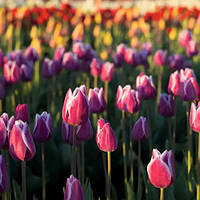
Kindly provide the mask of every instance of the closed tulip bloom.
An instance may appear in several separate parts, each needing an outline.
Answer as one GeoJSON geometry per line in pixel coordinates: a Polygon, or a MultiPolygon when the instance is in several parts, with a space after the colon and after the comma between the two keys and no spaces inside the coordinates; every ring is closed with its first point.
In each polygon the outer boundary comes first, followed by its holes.
{"type": "Polygon", "coordinates": [[[0,120],[0,149],[4,149],[5,143],[6,145],[6,140],[8,139],[7,132],[7,125],[3,119],[1,117],[0,120]]]}
{"type": "Polygon", "coordinates": [[[192,57],[198,54],[198,49],[197,42],[194,40],[190,40],[187,45],[186,47],[187,55],[190,57],[192,57]]]}
{"type": "Polygon", "coordinates": [[[141,103],[141,98],[138,91],[132,89],[132,90],[127,91],[124,95],[123,99],[123,103],[124,111],[130,113],[135,113],[139,111],[141,103]]]}
{"type": "Polygon", "coordinates": [[[97,123],[97,127],[96,140],[98,148],[102,151],[107,152],[112,152],[116,150],[117,148],[117,141],[114,133],[109,123],[104,120],[105,119],[101,119],[103,118],[99,119],[97,123]]]}
{"type": "Polygon", "coordinates": [[[140,57],[136,50],[132,48],[127,48],[124,55],[124,59],[126,62],[127,63],[131,65],[132,67],[136,67],[140,62],[140,57]]]}
{"type": "Polygon", "coordinates": [[[53,65],[53,61],[48,58],[45,58],[42,66],[42,75],[46,78],[51,78],[55,73],[55,67],[54,69],[55,65],[53,65]]]}
{"type": "Polygon", "coordinates": [[[168,90],[169,94],[176,96],[179,96],[179,91],[180,79],[179,72],[177,71],[173,72],[175,73],[171,73],[169,80],[168,86],[168,90]]]}
{"type": "Polygon", "coordinates": [[[66,184],[66,188],[64,196],[64,200],[84,200],[84,196],[82,188],[80,183],[78,179],[76,179],[72,174],[69,179],[68,177],[66,184]]]}
{"type": "Polygon", "coordinates": [[[86,58],[88,50],[84,44],[85,43],[80,42],[80,41],[73,43],[72,49],[73,53],[75,53],[78,57],[80,59],[84,59],[85,56],[86,58]]]}
{"type": "Polygon", "coordinates": [[[126,48],[127,48],[125,44],[122,43],[116,47],[116,52],[117,54],[122,56],[123,58],[126,52],[126,48]]]}
{"type": "Polygon", "coordinates": [[[80,66],[79,63],[79,61],[76,54],[74,54],[71,52],[66,52],[63,57],[62,64],[63,67],[68,70],[78,70],[80,66]]]}
{"type": "Polygon", "coordinates": [[[88,101],[86,96],[81,88],[76,88],[72,94],[72,92],[70,88],[66,94],[62,111],[62,117],[65,122],[69,124],[74,126],[82,124],[86,122],[87,122],[89,114],[89,106],[88,101]]]}
{"type": "Polygon", "coordinates": [[[182,30],[179,34],[179,40],[178,38],[179,43],[182,47],[186,47],[189,41],[192,40],[192,33],[190,31],[186,30],[182,30]]]}
{"type": "Polygon", "coordinates": [[[151,160],[147,167],[147,171],[149,179],[152,185],[157,188],[165,188],[169,186],[174,183],[175,179],[175,174],[174,163],[173,154],[171,150],[169,151],[165,150],[162,154],[156,149],[153,149],[152,154],[151,160]]]}
{"type": "MultiPolygon", "coordinates": [[[[65,143],[72,145],[73,145],[73,126],[70,125],[63,121],[62,122],[62,137],[65,143]]],[[[76,137],[76,144],[78,147],[81,143],[76,137]]]]}
{"type": "Polygon", "coordinates": [[[114,73],[114,64],[109,62],[104,62],[106,63],[103,63],[101,71],[101,76],[100,74],[101,80],[105,82],[106,81],[110,82],[112,80],[114,73]]]}
{"type": "Polygon", "coordinates": [[[175,54],[171,56],[170,56],[168,60],[170,68],[174,70],[178,70],[186,67],[184,65],[185,60],[184,55],[180,54],[175,54]]]}
{"type": "Polygon", "coordinates": [[[92,76],[100,76],[101,72],[101,68],[102,64],[101,60],[97,59],[98,58],[93,58],[91,63],[90,64],[90,72],[92,76]]]}
{"type": "Polygon", "coordinates": [[[137,63],[143,65],[144,67],[149,68],[148,55],[148,54],[147,50],[142,49],[139,54],[139,59],[140,57],[139,61],[140,59],[140,63],[137,63]]]}
{"type": "Polygon", "coordinates": [[[38,55],[36,50],[30,46],[26,49],[25,54],[25,56],[27,59],[33,61],[31,62],[36,62],[38,59],[38,55]]]}
{"type": "Polygon", "coordinates": [[[147,118],[141,116],[136,122],[132,130],[131,135],[131,139],[140,140],[144,140],[148,139],[149,135],[148,127],[148,123],[147,118]]]}
{"type": "Polygon", "coordinates": [[[33,65],[32,63],[28,63],[26,64],[22,64],[20,67],[20,75],[22,80],[26,82],[29,81],[31,81],[33,76],[33,65]]]}
{"type": "Polygon", "coordinates": [[[152,50],[152,46],[153,47],[151,42],[144,42],[142,45],[141,49],[142,49],[147,51],[147,55],[150,55],[152,50]]]}
{"type": "Polygon", "coordinates": [[[163,51],[165,50],[157,50],[155,54],[154,55],[154,64],[157,66],[163,66],[167,64],[167,50],[163,51]]]}
{"type": "Polygon", "coordinates": [[[124,103],[123,105],[124,98],[124,94],[130,90],[131,90],[131,86],[130,85],[126,85],[123,89],[119,84],[117,91],[116,98],[116,106],[119,110],[123,111],[121,110],[124,110],[124,103]]]}
{"type": "Polygon", "coordinates": [[[4,193],[7,189],[8,187],[8,177],[7,173],[6,164],[4,159],[2,155],[0,155],[0,172],[1,176],[0,183],[0,194],[4,193]]]}
{"type": "Polygon", "coordinates": [[[138,77],[137,75],[136,82],[136,88],[138,91],[142,99],[150,99],[155,97],[156,93],[156,89],[153,82],[152,76],[148,76],[143,73],[139,73],[141,74],[138,77]]]}
{"type": "Polygon", "coordinates": [[[76,130],[76,136],[78,141],[86,141],[90,140],[93,136],[93,130],[90,120],[88,119],[89,120],[85,123],[78,126],[76,130]]]}
{"type": "Polygon", "coordinates": [[[183,69],[181,69],[180,72],[180,81],[182,82],[186,80],[187,79],[191,78],[195,78],[196,79],[195,73],[194,73],[193,69],[187,68],[183,69]]]}
{"type": "Polygon", "coordinates": [[[112,62],[113,62],[115,67],[121,67],[123,63],[123,57],[119,54],[115,53],[112,58],[112,62]]]}
{"type": "Polygon", "coordinates": [[[21,50],[15,50],[17,51],[13,51],[10,56],[12,57],[10,59],[15,62],[16,62],[17,66],[20,66],[26,62],[26,59],[21,50]]]}
{"type": "Polygon", "coordinates": [[[172,117],[174,115],[175,111],[175,103],[173,98],[172,95],[165,94],[161,94],[160,97],[158,108],[158,110],[159,114],[160,114],[165,117],[172,117]]]}
{"type": "Polygon", "coordinates": [[[15,115],[15,119],[17,120],[21,120],[25,122],[28,122],[29,120],[29,116],[28,105],[26,104],[18,104],[16,108],[15,115]]]}
{"type": "Polygon", "coordinates": [[[43,112],[41,115],[37,114],[36,115],[35,120],[35,124],[33,132],[33,137],[35,141],[41,142],[45,142],[49,140],[51,138],[52,134],[52,120],[50,114],[46,112],[43,112]]]}
{"type": "Polygon", "coordinates": [[[17,83],[20,79],[20,75],[19,68],[16,63],[17,62],[7,61],[9,62],[5,64],[4,67],[4,73],[3,71],[5,79],[5,80],[7,84],[12,84],[17,83]]]}
{"type": "Polygon", "coordinates": [[[12,158],[18,161],[26,161],[30,160],[34,157],[35,153],[35,145],[32,138],[27,122],[24,122],[20,120],[16,120],[14,125],[10,133],[9,142],[9,151],[12,158]]]}
{"type": "Polygon", "coordinates": [[[99,88],[93,88],[95,89],[90,89],[89,91],[88,100],[89,102],[89,106],[90,112],[95,113],[100,113],[104,111],[106,107],[106,102],[104,96],[104,92],[103,88],[100,88],[100,91],[99,88]]]}
{"type": "Polygon", "coordinates": [[[61,47],[58,47],[54,53],[53,60],[61,60],[61,62],[64,55],[65,51],[65,48],[61,47]]]}
{"type": "Polygon", "coordinates": [[[190,115],[190,127],[191,127],[193,131],[198,132],[200,132],[200,103],[199,101],[197,106],[193,103],[191,104],[190,115]]]}

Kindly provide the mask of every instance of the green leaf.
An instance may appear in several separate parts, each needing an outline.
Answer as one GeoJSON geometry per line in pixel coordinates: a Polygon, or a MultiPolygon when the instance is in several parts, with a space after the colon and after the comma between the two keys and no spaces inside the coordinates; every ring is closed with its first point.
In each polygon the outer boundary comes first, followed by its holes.
{"type": "Polygon", "coordinates": [[[133,189],[131,186],[131,184],[127,183],[127,194],[128,200],[132,200],[136,199],[135,196],[133,189]]]}
{"type": "Polygon", "coordinates": [[[91,186],[89,179],[86,179],[86,181],[84,185],[83,192],[84,190],[84,195],[85,199],[90,200],[94,200],[93,192],[91,186]]]}
{"type": "Polygon", "coordinates": [[[13,182],[13,188],[14,196],[15,200],[21,200],[22,198],[22,193],[20,187],[14,179],[13,180],[12,184],[13,182]]]}

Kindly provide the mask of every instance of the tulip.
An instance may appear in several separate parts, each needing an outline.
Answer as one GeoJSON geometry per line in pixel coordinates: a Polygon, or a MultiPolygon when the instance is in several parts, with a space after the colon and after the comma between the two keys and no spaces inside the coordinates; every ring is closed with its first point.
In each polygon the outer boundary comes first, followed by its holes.
{"type": "Polygon", "coordinates": [[[15,115],[15,119],[18,120],[22,120],[23,122],[27,122],[29,121],[29,117],[28,106],[27,104],[18,104],[16,108],[15,115]]]}
{"type": "Polygon", "coordinates": [[[90,71],[91,75],[95,77],[96,76],[100,76],[101,72],[101,64],[102,66],[101,60],[97,59],[98,58],[93,58],[91,63],[90,66],[90,71]]]}
{"type": "Polygon", "coordinates": [[[63,57],[62,65],[65,69],[70,70],[78,70],[79,68],[79,61],[76,54],[74,54],[71,52],[66,52],[63,57]]]}
{"type": "Polygon", "coordinates": [[[144,140],[148,139],[149,135],[148,127],[148,123],[147,118],[141,116],[136,122],[132,130],[131,135],[131,139],[140,140],[144,140]]]}
{"type": "Polygon", "coordinates": [[[198,54],[198,49],[197,42],[194,40],[190,40],[187,45],[186,47],[187,55],[190,57],[192,57],[198,54]]]}
{"type": "Polygon", "coordinates": [[[66,50],[62,47],[58,47],[60,48],[57,48],[54,54],[53,58],[53,62],[55,66],[55,72],[58,73],[62,70],[62,62],[65,51],[66,50]]]}
{"type": "Polygon", "coordinates": [[[112,80],[114,72],[114,64],[109,62],[104,62],[106,63],[103,63],[101,71],[101,76],[100,74],[101,80],[105,82],[105,81],[110,82],[112,80]]]}
{"type": "Polygon", "coordinates": [[[179,43],[182,47],[186,47],[188,43],[192,38],[192,33],[190,31],[186,30],[182,30],[179,34],[179,39],[178,37],[179,43]]]}
{"type": "Polygon", "coordinates": [[[127,48],[124,55],[124,60],[133,67],[136,67],[140,62],[140,57],[136,50],[132,48],[127,48]]]}
{"type": "Polygon", "coordinates": [[[8,137],[7,133],[7,129],[6,125],[7,125],[1,117],[0,119],[0,147],[1,149],[5,147],[8,137]]]}
{"type": "Polygon", "coordinates": [[[4,159],[2,155],[0,155],[0,172],[1,176],[0,183],[0,194],[4,193],[7,189],[8,187],[8,177],[6,168],[6,164],[4,159]]]}
{"type": "Polygon", "coordinates": [[[178,71],[173,72],[175,73],[171,73],[168,85],[168,91],[171,95],[176,96],[180,95],[179,94],[180,77],[180,76],[178,71]]]}
{"type": "Polygon", "coordinates": [[[141,49],[142,49],[147,51],[147,55],[150,55],[152,50],[152,43],[148,42],[144,42],[142,45],[141,49]]]}
{"type": "Polygon", "coordinates": [[[55,67],[54,69],[55,65],[53,65],[53,61],[47,58],[45,58],[44,61],[42,68],[42,75],[46,78],[51,78],[55,73],[55,67]]]}
{"type": "Polygon", "coordinates": [[[127,48],[125,44],[122,43],[116,47],[116,52],[117,54],[122,56],[123,58],[126,52],[126,48],[127,48]]]}
{"type": "Polygon", "coordinates": [[[84,200],[84,196],[82,188],[80,183],[72,174],[69,179],[68,177],[66,184],[66,188],[64,196],[64,200],[84,200]]]}
{"type": "Polygon", "coordinates": [[[114,54],[112,60],[115,66],[117,67],[121,67],[123,63],[123,57],[119,54],[114,54]]]}
{"type": "Polygon", "coordinates": [[[151,160],[147,167],[147,171],[149,179],[152,185],[157,188],[166,188],[175,182],[175,174],[174,163],[173,154],[171,150],[169,151],[165,150],[162,154],[156,149],[153,149],[152,154],[151,160]]]}
{"type": "Polygon", "coordinates": [[[49,140],[51,138],[52,134],[52,122],[50,114],[46,113],[48,112],[43,112],[41,115],[37,114],[36,115],[35,120],[35,124],[33,132],[33,137],[35,141],[41,142],[45,142],[49,140]]]}
{"type": "Polygon", "coordinates": [[[0,68],[2,68],[4,64],[4,58],[2,50],[0,48],[0,68]]]}
{"type": "Polygon", "coordinates": [[[175,103],[173,98],[172,95],[165,94],[161,94],[160,97],[158,108],[158,110],[159,114],[160,114],[165,117],[172,117],[174,115],[175,111],[175,103]]]}
{"type": "Polygon", "coordinates": [[[72,49],[73,53],[77,54],[77,55],[79,59],[83,59],[87,56],[88,50],[88,48],[84,45],[85,44],[79,41],[78,41],[74,43],[73,44],[72,49]]]}
{"type": "Polygon", "coordinates": [[[155,97],[156,93],[156,89],[153,82],[152,77],[153,76],[149,76],[149,77],[143,73],[139,73],[141,74],[138,77],[137,75],[136,82],[136,88],[138,91],[142,99],[150,99],[155,97]]]}
{"type": "Polygon", "coordinates": [[[5,80],[7,84],[12,84],[17,83],[20,79],[20,75],[19,68],[16,63],[17,62],[7,61],[9,62],[5,64],[4,67],[4,73],[3,71],[5,79],[5,80]]]}
{"type": "Polygon", "coordinates": [[[89,105],[90,112],[95,113],[100,113],[104,111],[106,107],[106,103],[105,101],[103,88],[100,88],[100,91],[99,88],[93,88],[95,89],[91,89],[90,88],[88,97],[89,105]]]}
{"type": "Polygon", "coordinates": [[[168,60],[170,68],[174,70],[178,70],[184,68],[185,66],[184,67],[185,60],[184,55],[180,54],[175,54],[171,56],[170,56],[168,60]]]}
{"type": "Polygon", "coordinates": [[[22,80],[25,81],[31,81],[33,76],[33,64],[32,63],[28,63],[26,64],[22,64],[20,68],[20,75],[22,80]]]}
{"type": "Polygon", "coordinates": [[[154,64],[157,66],[163,66],[167,64],[167,50],[163,51],[165,50],[158,50],[154,55],[154,64]]]}
{"type": "Polygon", "coordinates": [[[116,98],[116,106],[119,110],[123,110],[124,108],[124,103],[123,102],[124,98],[124,94],[130,90],[131,90],[131,86],[130,85],[126,85],[123,89],[119,84],[117,91],[116,98]]]}
{"type": "Polygon", "coordinates": [[[140,63],[137,63],[143,65],[144,67],[149,68],[148,55],[148,54],[147,50],[142,49],[139,54],[139,57],[140,63]]]}
{"type": "Polygon", "coordinates": [[[82,124],[77,127],[76,132],[77,140],[80,141],[86,141],[90,140],[93,136],[93,131],[91,123],[89,119],[88,120],[86,123],[82,124]]]}
{"type": "Polygon", "coordinates": [[[12,57],[9,59],[13,61],[16,62],[17,66],[21,66],[22,64],[26,63],[26,59],[21,50],[16,50],[18,51],[14,51],[9,55],[12,57]]]}
{"type": "Polygon", "coordinates": [[[31,62],[36,62],[38,59],[38,55],[36,50],[30,46],[26,49],[25,54],[25,56],[27,59],[33,61],[31,62]]]}
{"type": "Polygon", "coordinates": [[[2,101],[5,97],[5,80],[4,76],[0,76],[0,98],[2,101]]]}
{"type": "Polygon", "coordinates": [[[63,120],[67,123],[71,125],[76,126],[84,123],[87,122],[89,114],[89,108],[88,101],[86,95],[82,92],[80,88],[76,88],[72,94],[72,92],[70,88],[66,94],[66,96],[64,102],[62,113],[63,120]]]}
{"type": "Polygon", "coordinates": [[[139,91],[136,91],[132,89],[133,90],[129,90],[124,94],[123,101],[123,107],[125,112],[131,113],[135,113],[139,111],[141,103],[141,98],[138,92],[139,91]]]}

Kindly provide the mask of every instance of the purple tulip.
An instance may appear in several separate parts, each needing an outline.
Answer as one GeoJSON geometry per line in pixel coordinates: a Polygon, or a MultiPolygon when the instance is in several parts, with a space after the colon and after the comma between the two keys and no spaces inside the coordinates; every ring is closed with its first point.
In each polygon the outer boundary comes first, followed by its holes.
{"type": "Polygon", "coordinates": [[[20,68],[20,75],[22,80],[26,82],[27,81],[31,81],[33,76],[33,64],[31,63],[27,64],[22,64],[20,68]]]}
{"type": "Polygon", "coordinates": [[[72,48],[73,53],[75,53],[78,57],[79,59],[83,59],[87,57],[88,50],[88,46],[84,45],[85,44],[79,41],[76,42],[74,42],[72,48]]]}
{"type": "Polygon", "coordinates": [[[33,62],[36,62],[38,60],[38,56],[37,52],[33,47],[29,46],[26,50],[25,53],[25,57],[29,60],[33,62]]]}
{"type": "Polygon", "coordinates": [[[127,48],[124,55],[124,59],[126,62],[127,63],[131,65],[132,67],[136,67],[140,62],[140,57],[136,50],[132,48],[127,48]]]}
{"type": "Polygon", "coordinates": [[[117,141],[114,133],[109,123],[103,119],[101,119],[103,118],[99,119],[97,123],[97,127],[96,140],[98,148],[102,151],[107,152],[112,152],[116,150],[117,148],[117,141]]]}
{"type": "Polygon", "coordinates": [[[158,50],[154,55],[154,64],[157,66],[163,66],[167,64],[167,50],[163,51],[165,50],[158,50]]]}
{"type": "Polygon", "coordinates": [[[175,111],[175,103],[172,95],[164,94],[160,94],[160,98],[158,108],[159,115],[160,114],[165,117],[172,117],[174,115],[175,111]]]}
{"type": "Polygon", "coordinates": [[[15,115],[15,119],[18,120],[22,120],[24,122],[28,122],[29,120],[29,116],[28,105],[26,104],[18,104],[16,108],[15,115]]]}
{"type": "Polygon", "coordinates": [[[104,96],[104,92],[103,88],[100,88],[100,91],[99,88],[93,88],[95,89],[91,89],[90,88],[88,97],[90,112],[95,113],[100,113],[104,111],[106,107],[106,102],[104,96]]]}
{"type": "Polygon", "coordinates": [[[147,171],[149,179],[152,185],[154,185],[154,187],[161,188],[165,188],[169,186],[174,183],[175,179],[175,174],[174,163],[173,154],[171,150],[169,151],[165,151],[161,154],[157,149],[153,149],[152,154],[151,160],[147,167],[147,171]]]}
{"type": "Polygon", "coordinates": [[[106,63],[103,63],[101,71],[101,75],[100,76],[101,80],[105,82],[105,81],[110,82],[112,80],[114,73],[114,64],[109,62],[104,62],[106,63]]]}
{"type": "Polygon", "coordinates": [[[84,200],[84,196],[82,188],[80,183],[72,174],[69,179],[68,177],[66,184],[66,188],[64,196],[64,200],[84,200]]]}
{"type": "Polygon", "coordinates": [[[53,63],[53,61],[47,58],[45,58],[43,63],[42,70],[42,75],[46,78],[51,78],[55,73],[55,69],[53,63]]]}
{"type": "Polygon", "coordinates": [[[50,114],[46,113],[48,112],[43,112],[41,115],[37,114],[36,115],[35,120],[35,124],[33,132],[33,137],[35,141],[41,142],[45,142],[49,140],[51,138],[52,134],[52,122],[50,114]]]}
{"type": "Polygon", "coordinates": [[[8,187],[8,177],[7,173],[6,164],[4,159],[2,155],[0,155],[0,172],[1,176],[0,183],[0,194],[4,193],[7,189],[8,187]]]}
{"type": "Polygon", "coordinates": [[[156,89],[153,82],[152,76],[149,76],[149,77],[143,73],[141,73],[139,74],[141,75],[137,76],[136,81],[136,88],[138,91],[142,99],[151,99],[155,97],[156,93],[156,89]]]}
{"type": "Polygon", "coordinates": [[[149,135],[148,124],[147,118],[141,116],[136,122],[132,130],[131,135],[131,139],[140,140],[144,140],[148,139],[149,135]]]}
{"type": "Polygon", "coordinates": [[[65,69],[70,70],[78,70],[80,65],[79,66],[79,61],[76,54],[74,54],[71,52],[66,52],[63,57],[62,65],[65,69]]]}
{"type": "Polygon", "coordinates": [[[2,50],[0,48],[0,68],[3,68],[4,64],[4,58],[2,50]]]}
{"type": "Polygon", "coordinates": [[[76,88],[72,94],[72,92],[70,88],[66,94],[62,111],[62,117],[65,122],[71,125],[79,125],[84,123],[87,122],[89,114],[89,106],[88,102],[87,97],[81,89],[82,88],[76,88]]]}
{"type": "Polygon", "coordinates": [[[140,60],[140,64],[147,68],[149,68],[148,55],[148,54],[147,50],[142,49],[139,54],[140,60]]]}
{"type": "Polygon", "coordinates": [[[142,45],[141,49],[148,51],[147,52],[148,57],[151,53],[152,49],[152,46],[153,48],[152,43],[148,42],[144,42],[142,45]]]}
{"type": "Polygon", "coordinates": [[[12,158],[18,161],[26,161],[30,160],[34,157],[35,153],[35,145],[32,138],[27,122],[24,122],[20,120],[16,120],[14,125],[10,133],[9,142],[9,151],[12,158]]]}
{"type": "Polygon", "coordinates": [[[181,69],[185,67],[184,65],[185,61],[184,55],[180,54],[175,54],[171,56],[170,56],[168,60],[170,68],[173,70],[177,70],[181,69]]]}

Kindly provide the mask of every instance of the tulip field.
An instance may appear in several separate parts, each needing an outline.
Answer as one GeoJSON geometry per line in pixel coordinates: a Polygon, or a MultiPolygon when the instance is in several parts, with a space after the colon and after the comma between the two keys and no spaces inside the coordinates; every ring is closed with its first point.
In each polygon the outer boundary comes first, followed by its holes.
{"type": "Polygon", "coordinates": [[[138,7],[110,9],[98,9],[92,12],[85,12],[80,8],[74,8],[67,4],[61,4],[60,7],[19,7],[11,9],[6,7],[0,7],[0,150],[0,200],[44,200],[48,199],[83,200],[200,200],[200,61],[200,9],[196,8],[176,7],[160,7],[151,12],[141,13],[138,7]]]}

